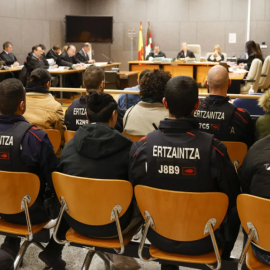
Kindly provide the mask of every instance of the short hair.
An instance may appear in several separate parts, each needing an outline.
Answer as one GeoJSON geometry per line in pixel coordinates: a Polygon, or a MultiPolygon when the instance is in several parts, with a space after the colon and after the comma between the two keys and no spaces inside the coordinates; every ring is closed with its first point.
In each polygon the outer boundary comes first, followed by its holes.
{"type": "Polygon", "coordinates": [[[41,44],[38,45],[40,46],[42,50],[46,50],[46,49],[45,45],[41,44]]]}
{"type": "Polygon", "coordinates": [[[104,70],[100,67],[95,66],[91,66],[86,69],[86,70],[83,77],[84,84],[86,88],[88,91],[92,89],[98,89],[101,83],[101,82],[105,80],[105,75],[104,70]]]}
{"type": "Polygon", "coordinates": [[[60,50],[61,49],[59,45],[54,45],[53,48],[54,52],[56,50],[60,50]]]}
{"type": "Polygon", "coordinates": [[[41,47],[40,45],[36,45],[32,47],[32,52],[33,52],[38,49],[38,47],[42,48],[41,47]]]}
{"type": "Polygon", "coordinates": [[[1,82],[0,85],[0,111],[2,115],[14,115],[19,105],[22,101],[25,101],[25,91],[23,85],[20,80],[12,78],[13,79],[7,79],[1,82]]]}
{"type": "Polygon", "coordinates": [[[50,81],[51,80],[51,76],[48,70],[42,68],[38,68],[34,70],[33,70],[30,75],[30,83],[27,85],[31,87],[37,86],[41,86],[50,81]]]}
{"type": "Polygon", "coordinates": [[[151,70],[145,69],[147,70],[143,70],[140,74],[139,78],[140,82],[143,77],[147,72],[151,72],[151,70]]]}
{"type": "Polygon", "coordinates": [[[189,116],[192,112],[195,106],[198,101],[198,89],[196,81],[192,78],[187,76],[178,76],[171,78],[168,82],[166,86],[165,92],[165,96],[169,110],[170,114],[177,118],[185,117],[189,116]]]}
{"type": "Polygon", "coordinates": [[[160,49],[160,45],[156,45],[153,47],[159,47],[160,49]]]}
{"type": "Polygon", "coordinates": [[[168,82],[171,77],[170,73],[166,71],[158,69],[155,69],[155,70],[148,72],[143,76],[141,81],[140,82],[140,96],[142,96],[142,98],[151,98],[157,102],[162,102],[164,95],[166,83],[168,82]]]}
{"type": "Polygon", "coordinates": [[[90,47],[92,45],[89,43],[85,43],[84,42],[83,47],[90,47]]]}
{"type": "Polygon", "coordinates": [[[4,51],[5,49],[5,48],[9,47],[9,45],[13,46],[14,45],[10,42],[8,41],[4,43],[3,46],[4,51]]]}
{"type": "Polygon", "coordinates": [[[118,106],[117,103],[114,98],[110,95],[106,93],[102,92],[98,92],[92,89],[87,97],[87,114],[88,118],[91,123],[97,122],[101,122],[105,123],[109,122],[110,119],[112,115],[113,111],[117,111],[118,106]]]}

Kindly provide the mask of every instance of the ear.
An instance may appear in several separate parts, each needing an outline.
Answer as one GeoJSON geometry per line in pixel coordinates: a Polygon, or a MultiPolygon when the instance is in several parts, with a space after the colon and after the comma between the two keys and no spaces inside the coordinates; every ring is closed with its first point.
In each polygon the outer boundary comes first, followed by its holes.
{"type": "Polygon", "coordinates": [[[166,109],[168,110],[169,109],[165,96],[162,101],[163,104],[166,109]]]}
{"type": "Polygon", "coordinates": [[[46,88],[49,89],[51,85],[51,81],[48,81],[45,85],[46,88]]]}
{"type": "Polygon", "coordinates": [[[228,87],[230,87],[232,83],[231,79],[229,79],[228,82],[228,87]]]}
{"type": "Polygon", "coordinates": [[[102,92],[104,90],[105,86],[105,81],[102,81],[99,87],[99,91],[102,92]]]}
{"type": "Polygon", "coordinates": [[[23,101],[21,101],[19,105],[19,110],[23,112],[25,112],[26,106],[25,107],[25,102],[23,101]]]}
{"type": "Polygon", "coordinates": [[[116,110],[114,110],[112,114],[111,119],[112,120],[114,124],[116,124],[118,115],[116,110]]]}
{"type": "Polygon", "coordinates": [[[209,85],[207,79],[205,81],[205,85],[208,89],[209,87],[209,85]]]}

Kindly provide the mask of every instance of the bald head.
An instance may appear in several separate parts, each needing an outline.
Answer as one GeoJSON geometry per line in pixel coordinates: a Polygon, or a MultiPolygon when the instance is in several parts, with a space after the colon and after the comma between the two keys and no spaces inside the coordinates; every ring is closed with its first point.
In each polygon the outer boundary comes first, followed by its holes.
{"type": "Polygon", "coordinates": [[[231,85],[231,81],[229,79],[228,71],[224,67],[220,65],[216,65],[209,70],[207,77],[207,84],[209,88],[210,94],[215,95],[217,95],[226,96],[227,94],[228,87],[231,85]]]}

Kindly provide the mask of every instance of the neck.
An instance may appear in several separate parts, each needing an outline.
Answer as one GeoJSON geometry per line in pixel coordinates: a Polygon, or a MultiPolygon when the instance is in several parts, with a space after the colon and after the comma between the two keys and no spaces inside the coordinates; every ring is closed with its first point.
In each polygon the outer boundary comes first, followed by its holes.
{"type": "Polygon", "coordinates": [[[227,88],[226,91],[224,90],[216,90],[210,89],[210,95],[214,95],[219,96],[227,97],[227,88]]]}

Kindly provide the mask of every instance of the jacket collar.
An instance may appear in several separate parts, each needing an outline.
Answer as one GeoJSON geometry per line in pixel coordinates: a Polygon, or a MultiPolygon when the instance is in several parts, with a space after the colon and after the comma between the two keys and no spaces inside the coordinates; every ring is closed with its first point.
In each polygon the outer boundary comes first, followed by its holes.
{"type": "Polygon", "coordinates": [[[22,122],[21,121],[27,122],[26,120],[23,116],[17,115],[7,115],[9,116],[4,115],[0,115],[0,124],[14,124],[18,122],[22,122]]]}
{"type": "Polygon", "coordinates": [[[180,119],[168,119],[168,118],[160,122],[160,124],[159,128],[161,131],[172,130],[181,132],[185,132],[189,130],[199,129],[199,123],[197,119],[195,117],[191,116],[186,118],[180,119]]]}
{"type": "Polygon", "coordinates": [[[205,101],[210,104],[222,104],[227,103],[230,99],[230,97],[229,96],[225,97],[216,95],[210,95],[209,97],[205,98],[205,101]]]}

